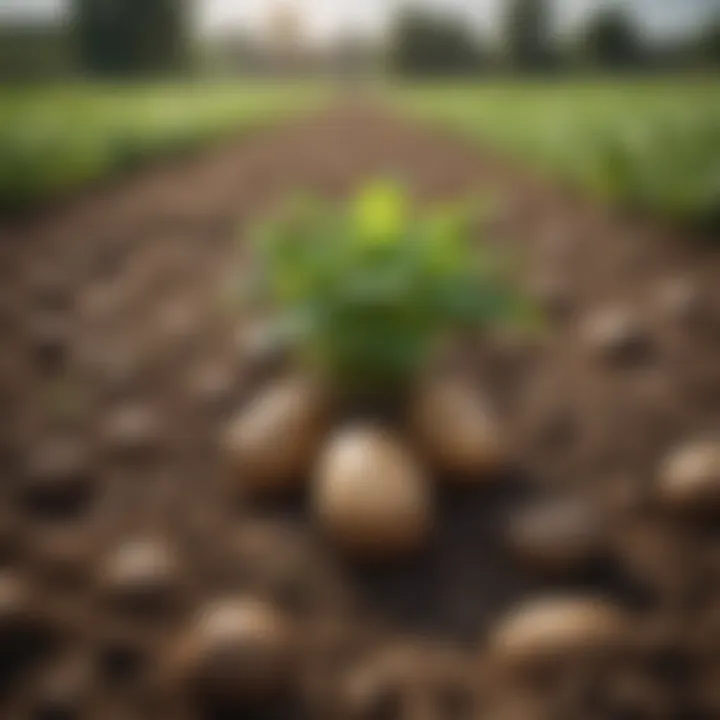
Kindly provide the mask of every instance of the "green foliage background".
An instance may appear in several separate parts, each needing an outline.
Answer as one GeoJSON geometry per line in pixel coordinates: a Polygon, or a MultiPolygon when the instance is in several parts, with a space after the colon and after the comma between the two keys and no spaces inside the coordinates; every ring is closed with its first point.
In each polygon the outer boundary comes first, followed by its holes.
{"type": "Polygon", "coordinates": [[[236,135],[278,120],[308,111],[322,103],[327,91],[311,84],[186,83],[108,85],[86,84],[67,86],[10,89],[0,94],[0,209],[15,209],[58,196],[106,175],[131,168],[153,158],[189,150],[225,136],[236,135]]]}
{"type": "Polygon", "coordinates": [[[583,80],[577,83],[505,83],[403,86],[394,88],[389,99],[405,111],[534,166],[553,180],[564,180],[579,186],[616,205],[645,210],[683,224],[716,225],[720,217],[720,83],[715,77],[621,83],[583,80]]]}

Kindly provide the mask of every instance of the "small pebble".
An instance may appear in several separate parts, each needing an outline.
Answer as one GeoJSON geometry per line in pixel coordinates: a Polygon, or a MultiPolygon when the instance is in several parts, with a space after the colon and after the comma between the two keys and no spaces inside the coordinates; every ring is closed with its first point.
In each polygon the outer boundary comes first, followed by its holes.
{"type": "Polygon", "coordinates": [[[0,633],[22,623],[28,616],[28,607],[30,603],[30,595],[29,590],[23,581],[10,571],[3,571],[0,575],[0,633]]]}
{"type": "Polygon", "coordinates": [[[147,668],[151,654],[147,642],[140,638],[117,630],[113,630],[99,639],[96,649],[96,659],[99,672],[108,680],[114,684],[125,685],[140,677],[147,668]]]}
{"type": "Polygon", "coordinates": [[[281,576],[298,572],[308,564],[308,548],[304,538],[294,529],[279,521],[258,521],[251,523],[245,523],[236,534],[234,543],[236,562],[246,570],[255,580],[262,576],[281,576]]]}
{"type": "Polygon", "coordinates": [[[95,377],[103,395],[112,398],[129,394],[139,381],[143,367],[143,357],[139,352],[113,349],[102,349],[98,352],[93,352],[85,360],[91,374],[95,377]]]}
{"type": "Polygon", "coordinates": [[[78,720],[84,717],[84,709],[89,696],[92,691],[93,674],[90,665],[80,662],[67,661],[51,669],[40,681],[34,693],[31,714],[31,720],[78,720]]]}
{"type": "Polygon", "coordinates": [[[42,658],[47,656],[57,640],[56,631],[60,629],[51,613],[52,607],[47,604],[47,599],[36,593],[26,582],[24,578],[10,570],[0,571],[0,686],[4,693],[24,677],[42,658]]]}
{"type": "Polygon", "coordinates": [[[231,367],[217,363],[208,363],[197,368],[190,378],[190,390],[193,395],[204,404],[214,406],[221,405],[229,400],[237,379],[236,374],[231,367]]]}
{"type": "Polygon", "coordinates": [[[243,324],[235,333],[235,344],[241,364],[251,371],[257,369],[281,364],[286,358],[289,350],[288,344],[283,336],[270,322],[259,321],[249,324],[243,324]]]}
{"type": "Polygon", "coordinates": [[[377,663],[356,667],[343,679],[341,695],[344,710],[352,720],[371,720],[387,716],[392,717],[399,716],[403,702],[403,684],[400,678],[377,663]]]}
{"type": "Polygon", "coordinates": [[[626,311],[622,309],[605,309],[587,319],[581,329],[581,333],[586,344],[595,354],[604,359],[615,361],[628,361],[637,359],[645,354],[650,350],[651,342],[646,330],[639,321],[626,311]]]}
{"type": "Polygon", "coordinates": [[[532,293],[543,309],[552,317],[556,319],[562,318],[568,315],[572,308],[572,298],[566,283],[561,279],[556,277],[548,276],[539,279],[533,285],[532,293]]]}
{"type": "Polygon", "coordinates": [[[130,304],[128,290],[116,282],[114,283],[107,283],[97,286],[92,286],[84,290],[80,298],[78,310],[81,317],[95,327],[100,328],[109,326],[115,320],[121,317],[127,310],[130,304]]]}
{"type": "Polygon", "coordinates": [[[201,321],[198,307],[187,302],[172,301],[167,303],[161,310],[159,321],[159,325],[162,333],[168,338],[178,340],[184,340],[192,337],[200,325],[201,321]]]}
{"type": "Polygon", "coordinates": [[[5,564],[14,560],[19,554],[23,548],[25,536],[25,524],[22,518],[15,511],[11,512],[11,507],[0,510],[0,563],[5,564]]]}
{"type": "Polygon", "coordinates": [[[140,610],[162,608],[166,609],[176,595],[180,580],[180,562],[173,548],[162,541],[145,539],[126,542],[118,547],[106,561],[101,570],[99,584],[104,594],[113,602],[123,607],[140,610]]]}
{"type": "Polygon", "coordinates": [[[703,305],[701,292],[693,282],[686,278],[673,278],[660,287],[658,294],[658,304],[661,310],[671,318],[680,321],[689,321],[695,319],[701,311],[703,305]]]}
{"type": "Polygon", "coordinates": [[[64,585],[73,585],[86,579],[91,574],[94,558],[94,552],[93,537],[86,532],[73,527],[60,526],[36,532],[33,543],[32,552],[33,559],[43,576],[64,585]]]}
{"type": "Polygon", "coordinates": [[[659,473],[659,496],[667,506],[680,510],[699,510],[716,511],[720,509],[720,442],[713,440],[691,442],[675,450],[663,461],[659,473]]]}
{"type": "Polygon", "coordinates": [[[537,696],[533,693],[526,695],[520,695],[515,691],[509,691],[503,687],[504,692],[500,693],[499,697],[493,698],[488,704],[488,716],[496,720],[557,720],[552,708],[548,706],[547,702],[543,702],[543,698],[537,696]]]}
{"type": "Polygon", "coordinates": [[[573,571],[589,564],[602,554],[606,540],[603,524],[602,510],[579,498],[561,498],[534,504],[520,510],[511,519],[509,524],[508,539],[512,551],[526,565],[540,571],[557,572],[573,571]]]}
{"type": "Polygon", "coordinates": [[[106,448],[112,453],[125,454],[143,454],[153,450],[160,444],[162,433],[160,418],[152,406],[140,404],[131,404],[118,408],[107,419],[102,430],[106,448]]]}
{"type": "Polygon", "coordinates": [[[43,368],[49,371],[53,371],[62,367],[65,362],[68,351],[68,325],[65,319],[56,315],[47,315],[36,320],[32,323],[30,340],[34,357],[43,368]]]}
{"type": "Polygon", "coordinates": [[[51,620],[41,612],[45,605],[40,604],[32,589],[21,576],[10,570],[0,571],[0,666],[10,656],[15,657],[20,662],[30,658],[45,648],[45,642],[52,632],[51,620]]]}
{"type": "Polygon", "coordinates": [[[31,301],[37,305],[48,310],[57,310],[67,307],[70,296],[67,286],[67,281],[62,270],[46,267],[35,269],[32,276],[28,280],[28,288],[31,301]]]}
{"type": "Polygon", "coordinates": [[[237,570],[241,581],[256,589],[298,618],[302,616],[303,622],[324,618],[346,604],[345,587],[333,572],[330,564],[306,532],[280,521],[274,522],[261,521],[244,525],[235,537],[233,545],[234,566],[237,570]]]}
{"type": "Polygon", "coordinates": [[[74,438],[54,438],[34,449],[29,459],[22,491],[23,497],[31,509],[37,512],[59,514],[76,512],[85,502],[90,500],[93,488],[93,477],[90,451],[84,443],[74,438]]]}

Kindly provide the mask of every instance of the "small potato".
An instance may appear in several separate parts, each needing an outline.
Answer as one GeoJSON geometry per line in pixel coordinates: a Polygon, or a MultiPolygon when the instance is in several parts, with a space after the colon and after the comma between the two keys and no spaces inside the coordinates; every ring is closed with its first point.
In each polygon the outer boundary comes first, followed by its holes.
{"type": "Polygon", "coordinates": [[[472,388],[462,382],[445,379],[432,381],[420,388],[412,404],[410,416],[410,423],[421,450],[438,470],[472,481],[481,481],[502,471],[508,462],[508,452],[498,424],[476,396],[472,388]]]}
{"type": "Polygon", "coordinates": [[[658,493],[661,499],[668,507],[684,511],[705,510],[716,511],[720,509],[720,441],[699,441],[682,446],[675,450],[666,458],[660,470],[658,493]]]}
{"type": "Polygon", "coordinates": [[[225,446],[234,470],[241,484],[252,493],[269,493],[296,488],[307,475],[320,448],[326,427],[327,409],[324,396],[316,385],[303,379],[292,378],[278,383],[252,402],[231,424],[225,439],[225,446]]]}
{"type": "Polygon", "coordinates": [[[520,670],[536,668],[548,662],[573,660],[604,653],[616,646],[621,636],[624,624],[622,614],[615,606],[600,598],[559,596],[534,599],[513,610],[496,628],[491,641],[495,657],[503,667],[520,670]]]}
{"type": "Polygon", "coordinates": [[[322,527],[343,549],[360,555],[389,557],[401,555],[416,550],[426,539],[432,526],[432,504],[428,485],[419,464],[398,439],[388,432],[370,427],[359,426],[342,431],[332,438],[320,459],[314,477],[314,509],[322,527]]]}
{"type": "Polygon", "coordinates": [[[285,688],[291,679],[296,649],[296,633],[290,621],[274,607],[258,599],[241,597],[221,600],[204,608],[196,623],[182,643],[174,660],[179,679],[191,690],[214,702],[224,705],[232,705],[267,697],[285,688]]]}

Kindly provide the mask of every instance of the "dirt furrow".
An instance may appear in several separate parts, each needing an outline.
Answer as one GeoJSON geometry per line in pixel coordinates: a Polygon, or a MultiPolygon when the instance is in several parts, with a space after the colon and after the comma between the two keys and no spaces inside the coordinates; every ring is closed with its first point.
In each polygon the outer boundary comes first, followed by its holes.
{"type": "MultiPolygon", "coordinates": [[[[7,717],[30,717],[46,699],[45,678],[62,666],[79,664],[93,680],[73,680],[83,691],[75,701],[90,718],[179,717],[154,695],[153,674],[193,611],[213,598],[238,592],[269,593],[315,628],[337,619],[352,655],[367,645],[438,643],[451,649],[419,654],[419,679],[445,651],[443,687],[461,694],[464,708],[451,717],[482,717],[496,702],[478,679],[489,677],[474,655],[483,635],[511,605],[542,589],[599,590],[642,612],[633,664],[609,672],[594,690],[606,705],[560,691],[509,717],[691,717],[717,717],[720,701],[705,685],[720,661],[716,604],[720,589],[720,547],[716,527],[669,518],[653,499],[658,467],[669,451],[684,441],[720,432],[720,255],[647,221],[624,217],[539,181],[478,150],[369,106],[340,106],[312,119],[263,133],[198,158],[182,160],[96,191],[55,209],[0,225],[0,458],[4,480],[0,488],[0,582],[23,584],[32,600],[34,630],[50,622],[36,653],[3,651],[4,609],[0,609],[0,672],[7,717]],[[237,343],[237,313],[229,298],[248,224],[297,188],[340,198],[372,176],[400,178],[421,199],[453,198],[471,192],[497,200],[487,233],[517,253],[524,283],[549,312],[550,331],[533,342],[499,335],[484,341],[471,365],[479,385],[498,407],[518,458],[520,476],[497,491],[442,498],[442,523],[431,551],[411,564],[377,573],[342,565],[315,536],[300,499],[281,508],[255,508],[236,498],[216,442],[230,413],[258,388],[258,380],[245,372],[237,343]],[[590,571],[549,582],[510,559],[505,544],[506,523],[523,495],[553,488],[570,490],[593,508],[612,549],[611,559],[590,571]],[[147,625],[109,601],[105,580],[120,549],[139,539],[172,555],[173,599],[147,625]],[[670,681],[653,664],[664,641],[681,666],[699,668],[693,677],[670,681]],[[635,682],[628,701],[618,688],[621,673],[635,682]]],[[[305,693],[308,717],[345,717],[328,679],[305,693]]],[[[439,702],[406,688],[397,719],[422,717],[406,707],[416,699],[430,718],[450,718],[439,702]]],[[[332,674],[321,667],[327,647],[307,656],[318,677],[332,674]]]]}

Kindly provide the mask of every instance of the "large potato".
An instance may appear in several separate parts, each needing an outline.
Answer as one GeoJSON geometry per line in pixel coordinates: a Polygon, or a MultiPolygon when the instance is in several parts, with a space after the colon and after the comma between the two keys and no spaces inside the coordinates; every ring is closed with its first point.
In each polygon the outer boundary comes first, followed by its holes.
{"type": "Polygon", "coordinates": [[[420,387],[412,403],[410,414],[410,425],[422,451],[439,471],[467,479],[480,480],[500,472],[507,465],[507,451],[498,425],[488,410],[483,406],[470,386],[457,380],[442,379],[428,382],[420,387]]]}
{"type": "Polygon", "coordinates": [[[252,492],[275,492],[294,488],[306,478],[321,444],[326,428],[327,408],[325,395],[315,383],[306,379],[291,378],[280,382],[269,389],[255,400],[232,422],[225,439],[226,448],[234,470],[244,487],[252,492]]]}
{"type": "Polygon", "coordinates": [[[314,478],[314,508],[322,528],[345,550],[365,556],[397,556],[417,549],[428,536],[432,521],[432,504],[428,485],[419,464],[398,439],[388,432],[369,427],[360,426],[342,431],[332,438],[320,459],[314,478]]]}

